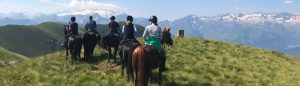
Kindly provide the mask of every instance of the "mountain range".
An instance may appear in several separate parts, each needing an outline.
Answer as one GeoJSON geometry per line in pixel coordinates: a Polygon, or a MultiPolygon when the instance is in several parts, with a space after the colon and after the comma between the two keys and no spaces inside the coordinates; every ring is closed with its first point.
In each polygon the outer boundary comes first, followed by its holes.
{"type": "MultiPolygon", "coordinates": [[[[204,38],[209,39],[226,41],[238,43],[252,46],[284,52],[292,55],[300,57],[300,55],[297,50],[300,50],[300,15],[295,15],[288,13],[268,13],[254,12],[256,13],[243,14],[241,13],[237,14],[233,13],[221,14],[214,16],[201,16],[191,15],[181,18],[172,21],[166,20],[159,21],[159,25],[163,27],[170,27],[173,34],[176,34],[176,31],[180,29],[185,30],[185,35],[188,36],[204,38]]],[[[81,10],[65,11],[59,12],[52,14],[37,14],[30,18],[21,13],[7,14],[0,16],[0,25],[15,24],[27,25],[43,23],[44,22],[58,22],[66,24],[71,16],[77,17],[77,22],[82,25],[88,20],[88,15],[92,15],[97,23],[104,24],[109,22],[108,18],[112,15],[114,15],[117,17],[117,21],[125,21],[126,17],[128,14],[124,12],[119,12],[108,10],[88,9],[90,10],[81,10]]],[[[148,18],[142,17],[135,17],[134,22],[144,27],[148,25],[148,18]]]]}

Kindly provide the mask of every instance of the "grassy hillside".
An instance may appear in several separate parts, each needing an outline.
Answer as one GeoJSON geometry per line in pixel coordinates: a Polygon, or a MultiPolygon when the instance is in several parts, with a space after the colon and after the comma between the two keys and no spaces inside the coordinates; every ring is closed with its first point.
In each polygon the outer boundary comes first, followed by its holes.
{"type": "MultiPolygon", "coordinates": [[[[64,41],[63,24],[50,22],[46,22],[38,25],[31,25],[27,26],[23,25],[9,25],[0,27],[0,46],[10,51],[30,57],[34,57],[43,55],[55,52],[61,50],[61,45],[64,41]]],[[[102,37],[108,33],[108,28],[107,24],[99,24],[97,28],[97,30],[101,33],[102,37]]],[[[138,32],[137,36],[141,36],[142,32],[144,28],[142,26],[138,25],[137,26],[138,32]]],[[[79,27],[80,36],[82,37],[84,32],[82,27],[79,27]]],[[[124,25],[124,23],[120,21],[120,25],[124,25]]]]}
{"type": "Polygon", "coordinates": [[[10,51],[30,57],[32,57],[49,53],[57,51],[61,42],[63,41],[63,26],[62,24],[54,23],[47,22],[39,25],[32,25],[28,26],[20,25],[9,25],[0,27],[0,46],[10,51]]]}
{"type": "MultiPolygon", "coordinates": [[[[296,58],[285,55],[281,53],[259,49],[236,44],[192,38],[174,38],[174,47],[168,48],[167,63],[168,71],[163,73],[164,78],[163,85],[166,86],[197,86],[201,85],[208,86],[230,86],[234,85],[239,86],[255,86],[260,85],[267,86],[271,85],[284,86],[300,86],[300,60],[296,58]]],[[[127,82],[125,76],[121,75],[120,65],[108,63],[106,58],[107,54],[101,48],[96,48],[94,60],[89,62],[80,62],[72,66],[70,62],[66,62],[64,52],[59,52],[43,56],[40,58],[34,58],[22,62],[15,65],[11,65],[0,69],[0,77],[6,77],[4,78],[0,78],[0,86],[13,85],[20,85],[24,86],[31,85],[52,85],[59,86],[64,85],[95,86],[119,86],[134,85],[127,82]]],[[[155,73],[153,78],[157,78],[157,73],[155,73]]],[[[151,85],[157,85],[157,82],[151,85]]]]}
{"type": "Polygon", "coordinates": [[[0,47],[0,68],[7,65],[16,63],[20,61],[26,60],[27,58],[27,57],[14,53],[4,49],[0,47]]]}

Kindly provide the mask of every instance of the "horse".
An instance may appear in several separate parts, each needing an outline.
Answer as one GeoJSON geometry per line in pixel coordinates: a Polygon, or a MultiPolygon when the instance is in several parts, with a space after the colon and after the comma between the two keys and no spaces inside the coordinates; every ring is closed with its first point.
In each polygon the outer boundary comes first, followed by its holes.
{"type": "MultiPolygon", "coordinates": [[[[134,82],[135,86],[139,85],[140,86],[147,86],[147,84],[152,74],[151,70],[158,68],[161,63],[161,56],[158,51],[157,49],[152,46],[144,45],[139,45],[133,52],[132,57],[132,61],[134,76],[134,82]]],[[[167,40],[172,40],[171,35],[167,35],[170,34],[170,30],[164,29],[163,32],[163,36],[162,41],[164,41],[168,44],[172,44],[171,41],[166,41],[167,40]]],[[[159,78],[158,82],[160,86],[161,85],[162,75],[161,76],[162,71],[163,70],[159,68],[159,78]]]]}
{"type": "Polygon", "coordinates": [[[71,61],[73,65],[74,61],[74,60],[78,60],[80,59],[80,55],[82,46],[82,39],[77,35],[75,35],[71,34],[70,27],[68,25],[64,25],[64,29],[65,41],[66,57],[66,60],[68,60],[69,50],[71,53],[71,61]],[[68,34],[68,38],[67,36],[68,34]]]}
{"type": "Polygon", "coordinates": [[[101,36],[98,32],[94,31],[95,32],[86,32],[84,35],[83,41],[84,51],[84,59],[87,60],[91,59],[93,55],[94,49],[99,41],[101,40],[101,36]]]}
{"type": "Polygon", "coordinates": [[[116,57],[118,49],[119,43],[120,45],[120,40],[121,38],[119,34],[110,34],[108,35],[103,37],[103,41],[102,39],[100,45],[104,48],[109,52],[108,58],[108,62],[110,62],[110,59],[113,58],[115,63],[116,61],[116,57]],[[114,48],[114,51],[112,55],[111,48],[114,48]]]}
{"type": "Polygon", "coordinates": [[[167,33],[170,32],[170,28],[166,29],[168,28],[164,28],[163,32],[163,36],[167,36],[165,37],[163,37],[161,41],[161,43],[164,47],[165,49],[167,44],[168,48],[169,47],[173,45],[173,40],[171,39],[167,39],[165,38],[171,37],[171,33],[167,33]]]}
{"type": "Polygon", "coordinates": [[[133,82],[133,74],[132,59],[132,54],[134,49],[140,45],[140,44],[136,42],[132,39],[133,40],[125,40],[123,44],[119,46],[119,50],[118,52],[121,59],[122,69],[122,70],[121,74],[123,75],[125,67],[126,67],[127,80],[130,81],[131,78],[133,82]]]}

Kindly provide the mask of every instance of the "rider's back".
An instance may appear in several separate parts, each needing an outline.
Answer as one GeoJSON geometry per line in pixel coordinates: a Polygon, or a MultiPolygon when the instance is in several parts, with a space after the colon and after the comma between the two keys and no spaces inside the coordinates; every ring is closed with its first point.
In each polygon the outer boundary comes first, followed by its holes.
{"type": "Polygon", "coordinates": [[[145,29],[144,35],[146,39],[147,38],[150,37],[148,36],[159,38],[157,39],[161,39],[162,34],[161,29],[161,28],[162,27],[158,26],[151,24],[152,25],[148,25],[145,29]]]}
{"type": "Polygon", "coordinates": [[[135,39],[134,36],[135,38],[134,34],[135,30],[134,29],[134,24],[130,23],[128,23],[125,25],[123,30],[124,30],[123,34],[124,38],[122,39],[135,39]]]}
{"type": "Polygon", "coordinates": [[[69,23],[71,30],[72,34],[77,35],[78,35],[78,24],[75,22],[69,22],[69,23]]]}
{"type": "Polygon", "coordinates": [[[88,21],[85,27],[86,28],[88,32],[92,32],[95,31],[96,27],[96,22],[92,20],[88,21]]]}
{"type": "Polygon", "coordinates": [[[113,21],[109,23],[110,33],[119,33],[119,29],[120,27],[118,23],[114,21],[113,21]]]}

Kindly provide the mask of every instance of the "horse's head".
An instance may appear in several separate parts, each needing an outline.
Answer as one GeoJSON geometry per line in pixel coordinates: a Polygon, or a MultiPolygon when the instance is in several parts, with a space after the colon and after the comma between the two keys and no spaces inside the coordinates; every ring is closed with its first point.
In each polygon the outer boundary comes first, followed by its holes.
{"type": "Polygon", "coordinates": [[[69,25],[64,25],[64,34],[66,35],[70,32],[70,28],[69,25]]]}
{"type": "Polygon", "coordinates": [[[163,32],[161,33],[163,33],[162,44],[164,44],[164,43],[168,45],[173,45],[173,41],[171,37],[170,28],[166,29],[168,28],[164,28],[163,32]]]}

